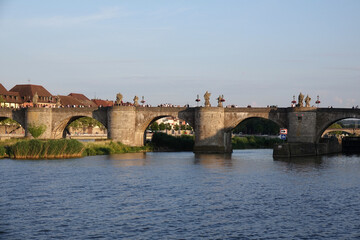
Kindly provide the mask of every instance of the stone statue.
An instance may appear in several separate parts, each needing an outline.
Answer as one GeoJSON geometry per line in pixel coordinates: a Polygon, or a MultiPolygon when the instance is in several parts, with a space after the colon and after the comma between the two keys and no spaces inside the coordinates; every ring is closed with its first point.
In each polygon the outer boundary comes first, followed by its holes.
{"type": "Polygon", "coordinates": [[[119,92],[116,96],[116,105],[121,105],[122,103],[123,95],[120,93],[119,92]]]}
{"type": "Polygon", "coordinates": [[[218,99],[217,97],[218,103],[218,107],[223,107],[223,96],[219,95],[218,99]]]}
{"type": "Polygon", "coordinates": [[[211,92],[210,94],[207,90],[206,93],[204,95],[205,103],[205,107],[210,107],[211,106],[210,101],[211,92]]]}
{"type": "Polygon", "coordinates": [[[139,106],[138,100],[139,100],[138,96],[135,96],[133,100],[134,102],[134,106],[139,106]]]}
{"type": "Polygon", "coordinates": [[[300,92],[300,93],[298,97],[298,102],[297,106],[299,107],[303,107],[303,103],[304,95],[300,92]]]}
{"type": "Polygon", "coordinates": [[[36,106],[38,102],[38,95],[36,91],[33,97],[33,105],[36,106]]]}
{"type": "Polygon", "coordinates": [[[55,97],[56,101],[56,107],[60,107],[61,106],[60,97],[58,96],[55,97]]]}
{"type": "Polygon", "coordinates": [[[311,98],[307,95],[305,99],[305,103],[306,105],[304,106],[309,107],[310,107],[310,104],[311,98]]]}

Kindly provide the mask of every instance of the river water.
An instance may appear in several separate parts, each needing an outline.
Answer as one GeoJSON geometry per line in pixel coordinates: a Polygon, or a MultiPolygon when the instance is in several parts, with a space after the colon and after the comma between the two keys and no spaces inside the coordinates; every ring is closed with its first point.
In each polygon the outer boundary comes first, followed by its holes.
{"type": "Polygon", "coordinates": [[[360,238],[360,156],[351,156],[339,155],[276,161],[272,157],[272,150],[239,150],[230,155],[195,155],[191,152],[169,153],[142,153],[87,157],[80,159],[48,160],[0,160],[0,239],[351,239],[360,238]]]}

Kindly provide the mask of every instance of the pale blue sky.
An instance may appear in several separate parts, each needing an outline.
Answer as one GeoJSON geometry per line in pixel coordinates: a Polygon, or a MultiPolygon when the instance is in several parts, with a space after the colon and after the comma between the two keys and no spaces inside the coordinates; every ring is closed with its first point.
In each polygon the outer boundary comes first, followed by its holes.
{"type": "Polygon", "coordinates": [[[202,101],[206,90],[212,93],[211,102],[216,106],[216,97],[223,93],[227,104],[262,106],[270,105],[289,106],[293,95],[298,95],[300,91],[311,96],[314,102],[320,94],[321,106],[348,107],[360,104],[360,0],[354,0],[250,0],[246,1],[236,0],[129,0],[125,1],[97,0],[41,0],[0,0],[0,81],[8,90],[15,85],[28,83],[44,85],[52,94],[66,95],[72,92],[84,93],[90,98],[115,99],[116,92],[122,92],[126,101],[132,101],[134,95],[143,96],[152,105],[163,103],[195,105],[196,94],[200,94],[202,101]]]}

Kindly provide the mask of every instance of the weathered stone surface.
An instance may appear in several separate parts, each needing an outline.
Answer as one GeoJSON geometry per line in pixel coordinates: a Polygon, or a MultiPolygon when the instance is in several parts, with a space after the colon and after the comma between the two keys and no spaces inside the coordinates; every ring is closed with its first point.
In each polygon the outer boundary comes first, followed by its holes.
{"type": "Polygon", "coordinates": [[[307,107],[283,108],[235,108],[201,107],[192,108],[180,107],[152,107],[116,106],[106,108],[52,108],[0,109],[0,118],[10,118],[16,120],[25,128],[26,136],[30,136],[27,129],[29,124],[46,125],[46,131],[40,138],[62,138],[65,127],[73,121],[81,117],[91,117],[102,123],[108,129],[108,137],[115,141],[119,141],[132,146],[142,146],[144,142],[144,133],[147,127],[154,121],[160,118],[169,116],[183,119],[193,127],[195,132],[195,152],[222,152],[227,153],[232,151],[231,144],[231,130],[245,119],[257,117],[268,119],[273,121],[281,127],[288,129],[288,146],[273,151],[286,156],[287,150],[291,156],[317,154],[321,154],[332,151],[337,146],[319,144],[320,136],[328,126],[337,121],[346,118],[360,118],[360,109],[340,109],[307,107]]]}

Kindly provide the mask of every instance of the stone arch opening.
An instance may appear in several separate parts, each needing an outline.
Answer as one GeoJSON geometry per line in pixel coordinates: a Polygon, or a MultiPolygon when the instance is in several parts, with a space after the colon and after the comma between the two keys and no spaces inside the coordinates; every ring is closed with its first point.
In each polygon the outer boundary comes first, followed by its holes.
{"type": "Polygon", "coordinates": [[[319,131],[317,138],[317,143],[327,141],[332,138],[333,139],[337,138],[340,142],[343,137],[352,136],[360,136],[360,118],[342,118],[333,121],[327,124],[324,128],[319,131]]]}
{"type": "Polygon", "coordinates": [[[191,124],[183,119],[176,116],[168,115],[164,115],[153,118],[148,124],[144,131],[144,144],[152,143],[155,148],[161,148],[171,150],[187,150],[191,151],[193,147],[195,134],[194,129],[191,124]]]}
{"type": "Polygon", "coordinates": [[[59,122],[53,133],[53,138],[69,138],[82,140],[83,139],[107,139],[107,128],[100,122],[94,118],[87,116],[73,116],[62,120],[59,122]]]}
{"type": "Polygon", "coordinates": [[[254,148],[273,148],[274,144],[284,142],[284,140],[280,139],[280,130],[283,126],[276,122],[270,119],[261,117],[249,117],[239,121],[235,127],[231,129],[231,141],[233,149],[254,148]]]}
{"type": "Polygon", "coordinates": [[[0,136],[6,138],[20,138],[25,136],[25,130],[23,126],[18,122],[8,117],[0,117],[0,136]]]}

